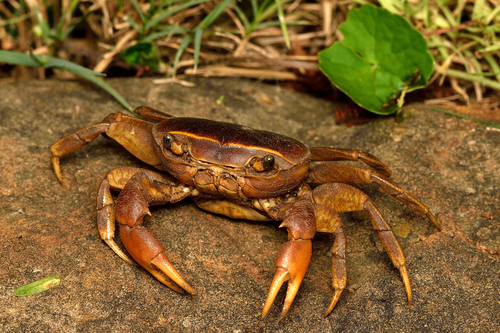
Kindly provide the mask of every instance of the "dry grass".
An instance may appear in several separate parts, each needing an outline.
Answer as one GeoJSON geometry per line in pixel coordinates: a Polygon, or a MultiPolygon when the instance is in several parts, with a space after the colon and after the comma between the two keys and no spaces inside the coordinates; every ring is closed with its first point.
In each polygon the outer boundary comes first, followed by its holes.
{"type": "MultiPolygon", "coordinates": [[[[279,7],[274,6],[274,1],[267,1],[268,10],[260,13],[257,21],[260,25],[249,25],[255,16],[250,4],[258,1],[242,1],[228,6],[213,23],[204,28],[199,49],[193,41],[184,45],[186,36],[194,36],[196,28],[222,1],[192,1],[193,5],[172,14],[145,30],[145,19],[154,9],[166,1],[138,1],[134,7],[134,1],[74,0],[29,0],[21,1],[7,0],[0,3],[0,43],[3,50],[26,52],[32,47],[34,54],[48,54],[80,64],[99,72],[114,74],[117,68],[131,75],[141,75],[149,70],[148,66],[137,65],[131,66],[119,57],[123,51],[143,41],[153,41],[161,61],[156,71],[169,77],[177,73],[177,79],[190,75],[219,76],[241,76],[279,80],[299,80],[317,71],[317,53],[342,38],[337,28],[345,19],[350,9],[368,1],[281,1],[291,48],[287,48],[287,39],[279,25],[279,7]],[[185,32],[177,32],[171,27],[181,27],[185,32]],[[199,59],[195,70],[196,59],[195,53],[199,59]],[[43,21],[50,22],[44,28],[43,21]]],[[[386,8],[405,17],[426,36],[435,61],[435,73],[432,80],[441,84],[448,82],[454,92],[441,100],[451,104],[457,99],[469,103],[471,93],[480,102],[487,88],[500,89],[499,43],[500,19],[500,0],[463,1],[420,1],[386,0],[380,2],[386,8]]],[[[0,77],[7,78],[45,77],[46,71],[1,66],[0,77]]],[[[183,1],[166,8],[170,10],[187,2],[183,1]]],[[[54,75],[69,75],[57,71],[54,75]]]]}

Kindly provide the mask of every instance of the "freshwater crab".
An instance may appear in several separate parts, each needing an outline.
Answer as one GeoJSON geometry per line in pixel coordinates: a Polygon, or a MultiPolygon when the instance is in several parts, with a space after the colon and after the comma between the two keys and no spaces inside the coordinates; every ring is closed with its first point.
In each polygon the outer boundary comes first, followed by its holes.
{"type": "Polygon", "coordinates": [[[338,213],[364,210],[369,214],[372,224],[393,264],[400,271],[410,306],[412,301],[410,282],[402,250],[381,212],[365,193],[348,184],[376,183],[387,193],[417,212],[426,215],[439,230],[439,223],[427,207],[389,179],[392,171],[372,154],[354,150],[321,147],[308,148],[298,141],[288,137],[269,132],[257,130],[234,124],[195,118],[177,118],[147,107],[139,107],[134,111],[147,121],[117,113],[111,114],[101,122],[81,129],[57,141],[51,148],[53,166],[58,180],[64,185],[59,162],[60,157],[88,144],[101,134],[115,140],[136,157],[162,172],[130,167],[119,167],[109,171],[100,184],[97,197],[97,222],[100,236],[119,257],[130,263],[134,263],[114,242],[115,218],[118,223],[121,240],[131,257],[165,285],[178,292],[197,293],[174,268],[157,238],[143,226],[144,216],[151,215],[148,206],[177,202],[190,196],[201,209],[233,218],[260,221],[275,220],[288,229],[288,241],[282,245],[277,255],[276,270],[263,310],[262,317],[266,316],[281,286],[288,280],[287,291],[280,319],[287,314],[309,265],[312,252],[311,240],[317,232],[331,233],[335,238],[332,249],[332,274],[334,294],[324,316],[332,311],[346,286],[345,234],[338,213]],[[331,163],[318,163],[310,169],[310,163],[316,161],[359,161],[372,168],[368,169],[331,163]],[[121,191],[115,205],[110,190],[121,191]],[[321,184],[313,189],[307,184],[321,184]]]}

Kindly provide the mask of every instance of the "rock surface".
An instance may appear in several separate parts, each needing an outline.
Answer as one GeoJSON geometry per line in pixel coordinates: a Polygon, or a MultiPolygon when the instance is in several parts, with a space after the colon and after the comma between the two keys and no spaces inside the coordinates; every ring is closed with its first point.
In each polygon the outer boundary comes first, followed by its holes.
{"type": "Polygon", "coordinates": [[[62,159],[62,173],[70,186],[67,190],[57,182],[50,164],[50,146],[61,137],[123,109],[103,91],[82,82],[34,81],[0,85],[0,273],[0,331],[5,332],[181,332],[428,332],[491,332],[500,330],[500,176],[500,132],[476,123],[441,114],[419,105],[406,106],[403,124],[382,117],[368,124],[349,128],[336,125],[333,116],[335,105],[273,86],[235,79],[197,79],[194,88],[174,84],[158,86],[146,78],[109,81],[133,106],[148,105],[175,115],[202,117],[238,123],[295,137],[310,146],[330,146],[359,149],[375,154],[392,168],[394,180],[429,206],[441,222],[444,230],[438,232],[428,220],[398,202],[375,186],[359,186],[380,206],[405,252],[414,298],[412,307],[408,309],[406,296],[398,271],[392,266],[366,216],[360,213],[343,215],[348,245],[348,285],[338,305],[327,319],[320,317],[331,299],[331,235],[320,234],[315,237],[312,262],[287,318],[277,321],[284,297],[282,290],[267,318],[261,320],[261,311],[275,269],[274,262],[279,247],[286,239],[286,231],[278,228],[278,224],[235,221],[201,211],[189,199],[177,204],[154,208],[147,225],[166,247],[171,260],[184,277],[198,291],[198,297],[180,295],[163,286],[146,271],[123,262],[99,239],[94,210],[97,186],[107,171],[116,166],[144,166],[113,141],[102,138],[62,159]],[[61,284],[48,291],[28,297],[14,297],[13,292],[17,287],[49,275],[59,275],[61,284]],[[223,103],[215,102],[224,95],[223,103]]]}

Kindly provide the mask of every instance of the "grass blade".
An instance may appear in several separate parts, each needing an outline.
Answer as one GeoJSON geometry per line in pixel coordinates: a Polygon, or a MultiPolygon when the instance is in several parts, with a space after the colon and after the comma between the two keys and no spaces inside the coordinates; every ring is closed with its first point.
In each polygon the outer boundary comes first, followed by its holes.
{"type": "Polygon", "coordinates": [[[206,29],[209,26],[223,13],[227,6],[228,6],[234,1],[232,0],[224,0],[215,7],[198,25],[197,27],[202,29],[206,29]]]}
{"type": "Polygon", "coordinates": [[[193,6],[199,4],[210,1],[211,0],[193,0],[185,3],[171,10],[168,10],[163,12],[158,16],[150,20],[144,26],[144,30],[151,28],[155,26],[164,19],[169,16],[176,14],[176,13],[193,6]]]}
{"type": "Polygon", "coordinates": [[[50,45],[51,41],[51,32],[50,27],[48,23],[44,18],[43,15],[38,7],[38,5],[32,1],[30,1],[29,4],[32,10],[34,11],[37,21],[42,33],[42,37],[46,43],[50,45]]]}
{"type": "Polygon", "coordinates": [[[176,26],[166,25],[162,27],[162,30],[157,32],[148,34],[145,38],[141,38],[141,42],[152,42],[156,40],[157,39],[170,35],[180,34],[184,34],[189,32],[190,31],[182,27],[176,26]]]}
{"type": "Polygon", "coordinates": [[[3,62],[11,64],[28,66],[33,67],[51,68],[55,68],[72,72],[76,74],[81,73],[85,73],[89,75],[100,76],[104,76],[104,74],[95,72],[82,66],[77,65],[71,62],[61,59],[45,55],[36,55],[17,52],[11,51],[6,51],[0,50],[0,62],[3,62]]]}
{"type": "Polygon", "coordinates": [[[134,111],[133,110],[129,103],[125,100],[123,96],[121,95],[113,88],[103,80],[93,75],[90,75],[86,73],[74,73],[89,81],[93,83],[103,89],[116,99],[125,109],[135,115],[132,111],[134,111]]]}
{"type": "MultiPolygon", "coordinates": [[[[138,4],[135,0],[130,0],[130,1],[135,9],[139,15],[140,19],[144,26],[146,19],[144,15],[138,4]]],[[[138,31],[140,31],[139,29],[138,31]]]]}
{"type": "Polygon", "coordinates": [[[469,120],[491,127],[495,128],[500,129],[500,125],[490,123],[486,121],[479,119],[463,115],[456,113],[443,109],[435,107],[431,107],[430,109],[435,111],[451,115],[461,118],[469,120]]]}
{"type": "Polygon", "coordinates": [[[287,49],[290,49],[290,38],[288,35],[288,30],[286,26],[285,15],[283,11],[283,7],[281,7],[281,1],[279,0],[275,0],[276,6],[276,8],[278,12],[278,18],[280,22],[281,31],[283,34],[283,38],[285,38],[285,42],[287,49]]]}
{"type": "Polygon", "coordinates": [[[195,72],[198,66],[200,52],[201,44],[203,33],[203,29],[199,28],[198,27],[195,31],[194,44],[194,68],[195,72]]]}
{"type": "Polygon", "coordinates": [[[235,12],[239,18],[246,30],[248,30],[248,29],[250,25],[249,21],[244,12],[235,4],[232,7],[232,8],[235,12]]]}
{"type": "Polygon", "coordinates": [[[144,32],[143,31],[143,28],[137,23],[134,21],[129,17],[128,17],[125,19],[127,23],[128,23],[136,30],[140,33],[144,32]]]}
{"type": "Polygon", "coordinates": [[[39,63],[32,58],[29,54],[11,51],[6,51],[0,50],[0,62],[17,65],[21,65],[33,67],[39,67],[39,63]]]}
{"type": "MultiPolygon", "coordinates": [[[[80,1],[81,0],[72,0],[68,8],[65,9],[55,29],[55,38],[59,40],[63,40],[69,33],[70,32],[63,32],[64,24],[66,20],[67,17],[72,17],[74,12],[80,1]]],[[[73,30],[75,26],[71,27],[69,27],[65,30],[73,30]]],[[[84,20],[86,16],[85,16],[81,19],[84,20]]]]}
{"type": "Polygon", "coordinates": [[[186,35],[179,46],[179,47],[175,55],[174,63],[173,65],[174,69],[173,73],[173,77],[175,77],[179,60],[184,51],[190,43],[191,43],[192,39],[189,35],[186,35]]]}

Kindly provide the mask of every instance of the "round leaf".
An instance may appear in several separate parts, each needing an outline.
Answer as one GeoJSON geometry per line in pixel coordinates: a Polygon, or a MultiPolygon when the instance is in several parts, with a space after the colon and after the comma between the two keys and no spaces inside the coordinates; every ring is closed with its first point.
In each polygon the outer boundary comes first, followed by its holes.
{"type": "Polygon", "coordinates": [[[409,23],[400,16],[392,14],[386,10],[369,5],[365,5],[358,9],[354,9],[350,11],[347,19],[339,28],[344,37],[343,41],[335,43],[329,48],[319,52],[319,67],[336,86],[362,107],[376,113],[383,114],[389,114],[398,110],[397,99],[403,90],[409,91],[426,86],[433,69],[433,59],[428,50],[426,41],[419,31],[411,27],[409,23]]]}

